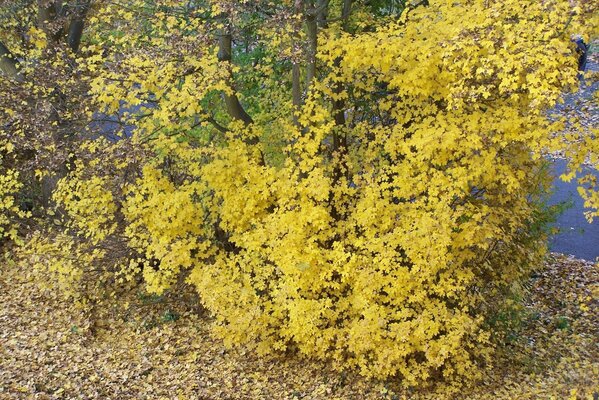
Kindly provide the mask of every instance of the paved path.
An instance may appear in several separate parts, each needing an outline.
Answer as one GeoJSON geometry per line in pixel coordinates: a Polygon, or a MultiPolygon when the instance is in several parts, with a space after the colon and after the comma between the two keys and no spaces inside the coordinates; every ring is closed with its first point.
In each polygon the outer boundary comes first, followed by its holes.
{"type": "MultiPolygon", "coordinates": [[[[583,199],[577,194],[577,185],[575,179],[568,183],[561,181],[558,177],[565,172],[566,166],[565,160],[556,159],[554,163],[554,184],[555,190],[548,204],[555,204],[566,201],[572,201],[572,207],[564,212],[558,219],[555,225],[559,229],[559,233],[553,237],[550,243],[550,249],[555,252],[573,255],[586,260],[595,260],[599,255],[599,220],[595,220],[591,225],[584,217],[583,199]]],[[[589,127],[599,125],[599,107],[593,96],[594,92],[599,90],[599,79],[593,85],[586,87],[584,81],[581,86],[581,90],[577,93],[565,96],[565,104],[559,107],[559,111],[570,112],[585,112],[585,124],[589,127]]],[[[588,61],[587,70],[599,72],[599,57],[595,56],[588,61]]],[[[599,178],[599,172],[594,170],[594,174],[599,178]]]]}
{"type": "MultiPolygon", "coordinates": [[[[549,204],[556,204],[562,202],[571,202],[572,207],[566,210],[558,219],[555,225],[559,230],[558,234],[554,236],[550,242],[550,247],[551,251],[573,255],[580,259],[593,260],[599,257],[599,222],[597,219],[591,224],[585,219],[583,201],[577,192],[577,184],[575,179],[570,182],[564,182],[559,179],[559,175],[565,172],[566,166],[566,160],[558,159],[554,161],[554,172],[556,177],[554,182],[555,190],[552,197],[550,199],[549,204]]],[[[595,170],[595,174],[599,177],[599,173],[595,170]]]]}

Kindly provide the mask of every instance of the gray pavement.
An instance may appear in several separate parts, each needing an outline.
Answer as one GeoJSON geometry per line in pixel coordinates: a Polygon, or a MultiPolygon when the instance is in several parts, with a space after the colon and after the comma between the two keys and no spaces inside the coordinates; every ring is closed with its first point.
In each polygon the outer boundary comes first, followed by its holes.
{"type": "MultiPolygon", "coordinates": [[[[577,192],[577,184],[575,178],[570,182],[564,182],[559,179],[559,175],[565,172],[566,168],[566,161],[561,159],[557,159],[553,161],[554,181],[554,192],[548,203],[552,205],[562,202],[570,202],[572,207],[564,211],[558,218],[554,226],[560,231],[550,240],[550,251],[571,255],[588,260],[595,260],[599,255],[599,220],[595,220],[591,225],[584,217],[584,208],[583,201],[577,192]]],[[[595,169],[594,174],[599,177],[599,174],[595,169]]]]}
{"type": "MultiPolygon", "coordinates": [[[[599,218],[590,225],[585,218],[583,201],[577,192],[577,183],[575,178],[570,182],[563,182],[558,178],[566,170],[566,160],[556,158],[553,162],[554,180],[554,192],[550,199],[548,204],[555,204],[566,201],[571,202],[572,207],[566,210],[557,220],[555,226],[560,231],[550,240],[550,250],[556,252],[567,254],[591,261],[599,257],[599,218]]],[[[598,127],[599,117],[599,110],[597,102],[593,95],[599,88],[599,79],[589,86],[583,79],[580,92],[564,96],[565,102],[558,110],[567,113],[580,113],[587,127],[598,127]]],[[[587,71],[599,72],[599,59],[595,57],[590,57],[587,63],[587,71]]],[[[599,178],[599,171],[590,168],[585,172],[591,172],[599,178]]]]}

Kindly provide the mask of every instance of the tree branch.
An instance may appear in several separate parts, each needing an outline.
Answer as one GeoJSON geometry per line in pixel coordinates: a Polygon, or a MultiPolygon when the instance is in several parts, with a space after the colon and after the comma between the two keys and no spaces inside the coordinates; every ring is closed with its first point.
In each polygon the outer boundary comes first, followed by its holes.
{"type": "Polygon", "coordinates": [[[212,117],[209,117],[205,120],[210,123],[218,130],[223,133],[227,133],[228,131],[228,129],[219,123],[212,117]]]}
{"type": "Polygon", "coordinates": [[[325,20],[324,23],[330,23],[334,22],[343,21],[345,26],[346,25],[352,11],[352,0],[344,0],[342,14],[340,17],[328,19],[325,20]]]}

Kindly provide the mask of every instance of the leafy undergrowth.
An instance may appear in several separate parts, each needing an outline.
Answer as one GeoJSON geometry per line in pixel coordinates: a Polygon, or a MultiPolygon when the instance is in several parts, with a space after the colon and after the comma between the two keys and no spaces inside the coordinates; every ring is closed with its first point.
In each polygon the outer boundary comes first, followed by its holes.
{"type": "MultiPolygon", "coordinates": [[[[209,335],[210,320],[193,301],[192,292],[179,298],[151,296],[133,290],[121,301],[94,313],[67,306],[56,294],[40,288],[26,266],[3,260],[0,269],[0,399],[264,399],[360,399],[443,398],[444,388],[437,388],[437,392],[417,392],[401,389],[397,383],[368,381],[351,374],[339,374],[324,364],[302,359],[296,355],[274,358],[258,358],[241,350],[229,350],[209,335]]],[[[550,257],[546,268],[531,280],[525,298],[503,317],[507,327],[503,340],[506,344],[497,352],[495,367],[485,372],[485,380],[448,398],[482,399],[593,398],[599,391],[599,317],[596,310],[599,293],[598,265],[555,255],[550,257]]]]}

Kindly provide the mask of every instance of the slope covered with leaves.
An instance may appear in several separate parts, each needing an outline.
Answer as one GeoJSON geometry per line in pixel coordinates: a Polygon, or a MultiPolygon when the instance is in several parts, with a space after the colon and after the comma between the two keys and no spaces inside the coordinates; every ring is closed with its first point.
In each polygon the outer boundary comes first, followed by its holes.
{"type": "Polygon", "coordinates": [[[413,391],[400,389],[395,381],[369,381],[350,373],[339,374],[326,364],[305,361],[297,357],[258,358],[241,350],[228,350],[209,334],[211,321],[194,302],[195,297],[182,295],[183,290],[173,291],[158,297],[131,291],[126,296],[127,304],[109,300],[99,315],[64,306],[63,300],[49,291],[41,290],[28,266],[3,259],[0,268],[0,399],[348,399],[453,398],[483,399],[590,398],[598,392],[599,352],[596,340],[599,335],[599,319],[596,312],[599,284],[598,265],[561,256],[552,256],[544,269],[528,283],[523,299],[514,299],[514,305],[496,322],[504,336],[493,367],[484,372],[484,379],[475,386],[453,395],[450,388],[440,387],[413,391]]]}

